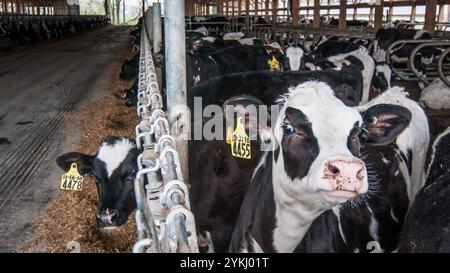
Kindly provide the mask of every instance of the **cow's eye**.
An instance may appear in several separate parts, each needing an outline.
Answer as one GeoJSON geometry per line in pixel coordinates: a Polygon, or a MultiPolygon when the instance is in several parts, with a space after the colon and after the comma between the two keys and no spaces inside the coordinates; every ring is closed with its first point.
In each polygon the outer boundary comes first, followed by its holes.
{"type": "Polygon", "coordinates": [[[294,130],[293,126],[290,124],[286,122],[283,122],[281,126],[283,130],[283,133],[287,135],[291,134],[294,130]]]}

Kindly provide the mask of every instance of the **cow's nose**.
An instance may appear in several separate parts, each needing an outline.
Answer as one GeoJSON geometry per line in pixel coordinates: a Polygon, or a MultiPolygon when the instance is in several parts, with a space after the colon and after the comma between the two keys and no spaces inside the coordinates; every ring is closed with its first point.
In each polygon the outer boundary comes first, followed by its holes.
{"type": "Polygon", "coordinates": [[[97,216],[97,228],[105,228],[114,226],[114,223],[117,216],[117,210],[113,209],[105,209],[107,210],[102,210],[97,216]]]}
{"type": "Polygon", "coordinates": [[[335,191],[346,191],[358,193],[361,189],[363,185],[365,176],[365,164],[361,160],[357,159],[335,159],[326,162],[324,171],[325,177],[331,185],[332,189],[335,191]]]}

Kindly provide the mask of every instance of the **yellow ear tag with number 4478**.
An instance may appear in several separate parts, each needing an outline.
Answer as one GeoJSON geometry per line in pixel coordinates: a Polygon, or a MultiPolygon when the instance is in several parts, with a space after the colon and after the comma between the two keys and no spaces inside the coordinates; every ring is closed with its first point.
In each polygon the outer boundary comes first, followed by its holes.
{"type": "Polygon", "coordinates": [[[78,172],[76,163],[72,163],[71,166],[70,170],[62,176],[61,183],[61,189],[66,190],[70,190],[81,191],[82,189],[83,182],[83,178],[78,172]]]}
{"type": "Polygon", "coordinates": [[[250,140],[245,131],[244,123],[242,118],[240,116],[238,119],[236,128],[232,134],[231,140],[231,144],[232,156],[247,159],[251,159],[251,147],[250,140]]]}

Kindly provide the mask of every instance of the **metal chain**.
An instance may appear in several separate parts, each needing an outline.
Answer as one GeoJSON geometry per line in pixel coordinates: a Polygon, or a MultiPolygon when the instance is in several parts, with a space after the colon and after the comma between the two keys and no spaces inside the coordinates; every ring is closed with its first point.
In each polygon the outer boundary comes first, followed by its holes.
{"type": "Polygon", "coordinates": [[[145,24],[142,24],[141,37],[141,48],[140,52],[137,113],[141,120],[135,129],[137,147],[143,151],[137,158],[138,170],[134,184],[137,207],[136,220],[138,241],[133,248],[133,253],[152,253],[167,252],[171,253],[184,252],[198,252],[197,237],[194,218],[190,208],[188,187],[184,181],[183,177],[175,140],[170,134],[170,126],[163,108],[163,102],[158,83],[145,24]]]}

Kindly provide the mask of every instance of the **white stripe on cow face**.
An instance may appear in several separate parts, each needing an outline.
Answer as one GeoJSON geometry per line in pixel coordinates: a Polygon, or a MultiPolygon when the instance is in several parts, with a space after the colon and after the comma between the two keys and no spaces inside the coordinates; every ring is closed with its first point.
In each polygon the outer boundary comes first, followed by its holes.
{"type": "Polygon", "coordinates": [[[303,50],[299,47],[289,47],[286,51],[286,55],[289,60],[290,70],[293,71],[298,71],[300,70],[301,62],[302,59],[304,54],[303,50]]]}
{"type": "Polygon", "coordinates": [[[98,153],[97,158],[105,162],[106,171],[109,179],[113,173],[115,169],[117,169],[127,156],[130,150],[136,147],[129,139],[123,138],[118,141],[114,143],[110,143],[104,142],[101,146],[98,153]]]}

